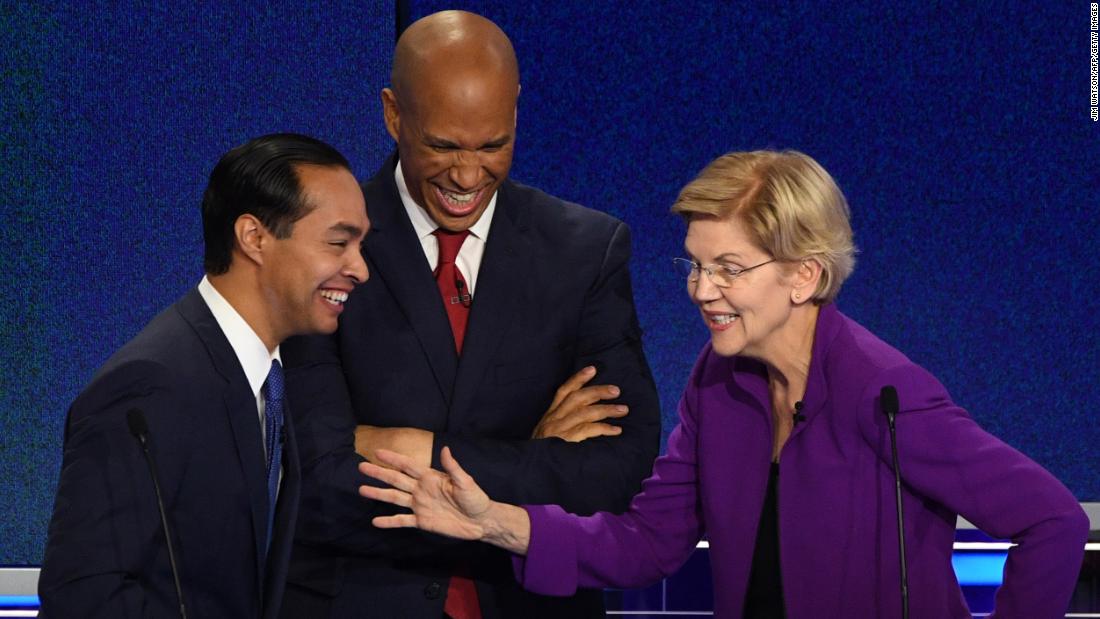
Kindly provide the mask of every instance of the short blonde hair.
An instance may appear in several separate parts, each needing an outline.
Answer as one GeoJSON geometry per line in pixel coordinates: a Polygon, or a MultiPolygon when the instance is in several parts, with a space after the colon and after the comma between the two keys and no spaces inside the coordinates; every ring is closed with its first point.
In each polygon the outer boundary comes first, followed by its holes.
{"type": "Polygon", "coordinates": [[[818,304],[830,302],[836,297],[842,284],[854,268],[856,250],[850,225],[847,201],[830,175],[812,158],[798,151],[761,151],[728,153],[711,162],[697,177],[682,189],[671,210],[689,222],[695,217],[740,218],[755,243],[777,260],[794,262],[814,258],[823,266],[822,275],[811,300],[818,304]]]}

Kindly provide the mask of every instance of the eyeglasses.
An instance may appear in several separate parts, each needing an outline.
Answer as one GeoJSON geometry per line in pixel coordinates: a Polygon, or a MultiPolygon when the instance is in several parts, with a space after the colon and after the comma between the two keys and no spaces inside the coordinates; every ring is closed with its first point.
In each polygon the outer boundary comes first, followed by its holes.
{"type": "Polygon", "coordinates": [[[700,277],[700,271],[704,272],[715,286],[722,288],[730,287],[737,278],[747,272],[776,261],[774,258],[753,266],[745,268],[739,268],[731,265],[719,264],[702,265],[695,261],[684,258],[674,258],[673,262],[678,272],[685,277],[688,283],[696,286],[700,277]]]}

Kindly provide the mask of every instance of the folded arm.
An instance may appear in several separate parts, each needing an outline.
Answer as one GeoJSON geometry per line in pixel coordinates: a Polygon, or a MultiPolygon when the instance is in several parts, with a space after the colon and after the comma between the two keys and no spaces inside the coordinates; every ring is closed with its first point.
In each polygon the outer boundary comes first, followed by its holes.
{"type": "Polygon", "coordinates": [[[444,447],[441,457],[443,472],[435,471],[397,453],[379,452],[380,465],[365,462],[359,469],[369,478],[382,482],[386,486],[363,485],[359,492],[366,498],[406,508],[408,512],[373,519],[374,526],[387,529],[412,527],[460,539],[485,542],[514,553],[515,577],[529,590],[546,595],[572,595],[578,587],[634,587],[646,585],[676,571],[690,555],[702,533],[696,471],[696,425],[686,394],[681,407],[681,422],[670,439],[669,453],[656,462],[653,474],[626,513],[618,515],[603,512],[587,517],[569,514],[557,505],[518,506],[492,500],[444,447]]]}
{"type": "MultiPolygon", "coordinates": [[[[644,479],[650,472],[659,447],[660,429],[659,403],[656,388],[645,356],[633,301],[629,271],[630,241],[628,227],[619,223],[609,239],[597,277],[586,291],[574,346],[573,372],[592,365],[597,371],[592,383],[615,386],[621,394],[614,400],[601,399],[592,406],[625,406],[628,411],[623,417],[608,409],[599,410],[612,416],[594,421],[598,426],[580,424],[582,431],[596,435],[576,443],[556,437],[530,440],[503,440],[455,432],[436,433],[433,445],[434,467],[439,468],[438,456],[442,447],[448,446],[461,464],[494,499],[510,503],[556,503],[577,514],[624,510],[644,479]]],[[[543,423],[532,431],[552,435],[550,415],[543,416],[543,423]]],[[[567,382],[564,391],[570,392],[567,382]]]]}

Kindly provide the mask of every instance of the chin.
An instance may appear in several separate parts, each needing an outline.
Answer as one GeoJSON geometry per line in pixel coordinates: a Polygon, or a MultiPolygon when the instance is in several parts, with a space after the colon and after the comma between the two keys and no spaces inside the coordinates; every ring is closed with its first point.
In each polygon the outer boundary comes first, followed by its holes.
{"type": "Polygon", "coordinates": [[[713,351],[718,355],[724,357],[732,357],[741,354],[744,348],[740,342],[733,342],[723,341],[713,337],[711,341],[713,351]]]}

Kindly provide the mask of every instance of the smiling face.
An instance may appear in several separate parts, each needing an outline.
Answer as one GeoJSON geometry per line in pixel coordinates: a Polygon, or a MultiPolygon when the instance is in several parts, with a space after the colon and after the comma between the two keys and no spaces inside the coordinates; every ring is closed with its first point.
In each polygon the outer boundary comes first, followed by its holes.
{"type": "Polygon", "coordinates": [[[304,202],[313,210],[295,222],[290,235],[281,239],[269,235],[266,240],[270,245],[263,252],[261,287],[276,342],[292,335],[335,332],[344,303],[354,286],[365,281],[369,275],[360,250],[360,244],[369,228],[363,195],[354,176],[346,168],[303,165],[296,168],[304,202]]]}
{"type": "MultiPolygon", "coordinates": [[[[791,340],[791,316],[799,306],[792,297],[799,282],[790,264],[776,261],[743,273],[726,288],[717,287],[704,272],[695,283],[688,283],[688,291],[710,332],[714,351],[723,356],[742,355],[773,362],[791,340]]],[[[744,270],[769,260],[773,257],[753,243],[740,219],[736,217],[724,219],[696,216],[689,223],[684,246],[690,258],[703,265],[720,264],[744,270]]]]}
{"type": "Polygon", "coordinates": [[[476,68],[455,67],[448,71],[433,70],[430,78],[414,83],[399,94],[387,88],[382,96],[388,131],[398,145],[400,163],[406,184],[414,201],[426,210],[436,224],[450,231],[466,230],[476,223],[487,207],[493,195],[507,176],[512,162],[516,117],[516,104],[519,88],[514,76],[476,68]]]}

